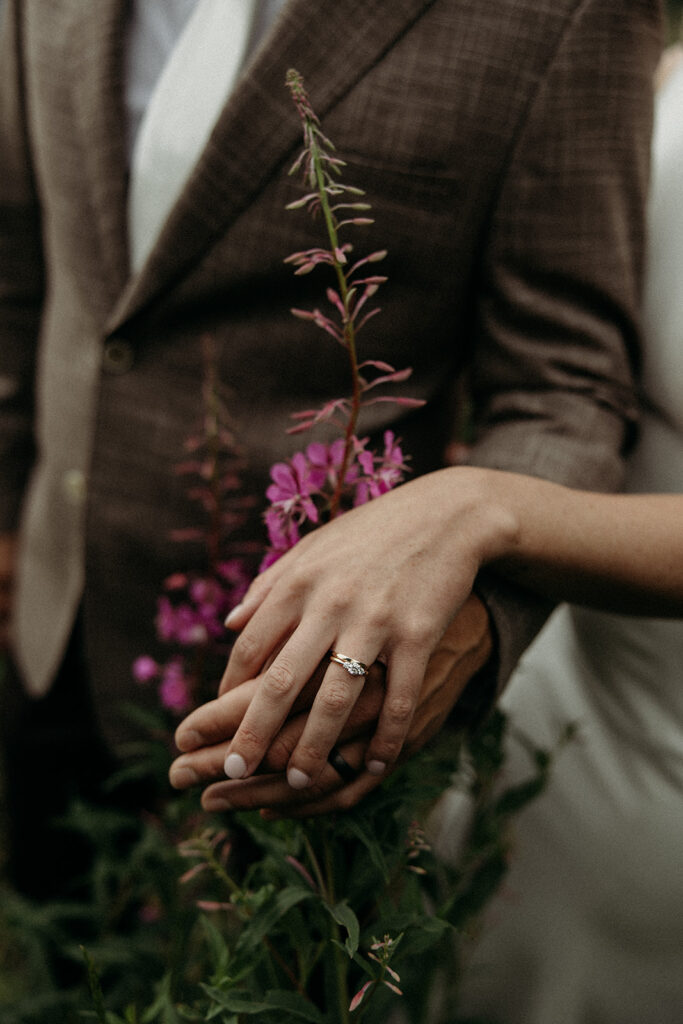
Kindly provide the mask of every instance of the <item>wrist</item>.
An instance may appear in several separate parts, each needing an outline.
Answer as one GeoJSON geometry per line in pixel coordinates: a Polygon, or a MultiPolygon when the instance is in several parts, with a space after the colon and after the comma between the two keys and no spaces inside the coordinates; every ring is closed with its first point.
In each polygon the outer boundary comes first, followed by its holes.
{"type": "Polygon", "coordinates": [[[472,468],[470,486],[472,490],[472,511],[474,552],[480,567],[510,556],[517,550],[520,542],[522,521],[519,499],[515,489],[516,475],[501,471],[481,468],[472,468]]]}

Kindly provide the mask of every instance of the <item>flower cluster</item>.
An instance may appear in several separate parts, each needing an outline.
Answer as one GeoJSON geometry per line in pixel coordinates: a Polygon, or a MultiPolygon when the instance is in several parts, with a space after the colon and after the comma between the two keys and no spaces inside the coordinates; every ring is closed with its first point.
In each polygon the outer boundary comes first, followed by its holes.
{"type": "Polygon", "coordinates": [[[401,976],[388,965],[403,935],[400,935],[394,940],[387,933],[381,941],[375,938],[369,950],[368,957],[379,965],[380,970],[379,977],[365,983],[352,999],[349,1008],[350,1012],[356,1010],[368,993],[378,984],[382,984],[399,996],[403,992],[397,987],[401,976]]]}
{"type": "Polygon", "coordinates": [[[312,310],[292,309],[293,315],[316,325],[348,352],[350,376],[350,396],[331,399],[320,408],[293,413],[294,424],[289,433],[299,433],[324,422],[338,428],[341,436],[329,444],[316,442],[271,469],[271,483],[266,493],[269,504],[264,516],[270,545],[260,569],[265,569],[295,545],[303,534],[351,508],[384,494],[403,480],[408,465],[393,431],[385,431],[383,452],[372,450],[369,437],[359,438],[357,430],[361,409],[380,402],[392,402],[407,408],[419,407],[423,402],[412,397],[376,394],[375,389],[383,385],[404,383],[410,375],[411,369],[398,370],[384,361],[367,359],[359,363],[356,344],[358,332],[381,310],[366,307],[386,277],[367,273],[366,268],[383,260],[388,253],[382,249],[350,262],[353,244],[340,241],[339,232],[343,227],[372,225],[373,220],[365,215],[371,208],[369,203],[359,200],[363,190],[344,184],[339,177],[344,164],[334,153],[334,146],[322,131],[297,71],[289,71],[286,80],[304,127],[304,147],[289,173],[303,170],[306,194],[288,205],[289,210],[307,209],[309,213],[323,215],[329,248],[315,247],[288,256],[285,262],[294,266],[296,275],[308,274],[320,265],[329,268],[336,278],[336,287],[327,286],[326,297],[330,306],[329,314],[318,308],[312,310]]]}
{"type": "Polygon", "coordinates": [[[133,678],[141,685],[157,684],[160,705],[175,716],[186,713],[202,699],[214,694],[201,692],[211,684],[211,671],[221,672],[229,652],[224,625],[225,616],[244,596],[253,575],[254,557],[248,546],[237,547],[231,539],[233,531],[244,523],[253,502],[251,496],[244,494],[241,477],[244,465],[231,425],[227,404],[219,382],[216,353],[210,338],[204,338],[204,357],[203,414],[196,431],[185,440],[185,459],[176,466],[176,473],[188,479],[187,494],[200,511],[199,524],[174,530],[170,537],[179,543],[200,545],[206,569],[201,572],[175,572],[166,579],[157,602],[155,625],[157,640],[171,651],[165,660],[158,660],[148,655],[139,656],[132,665],[133,678]]]}
{"type": "MultiPolygon", "coordinates": [[[[164,582],[164,593],[158,598],[155,625],[158,639],[164,644],[195,653],[215,649],[225,637],[224,620],[229,611],[239,603],[249,585],[250,577],[243,561],[238,558],[217,563],[215,575],[207,576],[174,573],[164,582]]],[[[184,713],[194,705],[199,680],[194,662],[179,651],[160,663],[147,654],[137,658],[133,664],[133,678],[140,684],[157,683],[160,702],[163,707],[174,713],[184,713]]]]}
{"type": "Polygon", "coordinates": [[[338,439],[329,444],[314,441],[302,452],[298,452],[285,462],[275,464],[271,469],[271,483],[266,493],[269,503],[265,516],[270,546],[261,567],[266,568],[297,543],[302,536],[328,517],[333,497],[341,493],[341,508],[358,506],[385,493],[402,481],[407,467],[401,447],[390,430],[384,433],[384,450],[379,454],[368,448],[369,439],[353,437],[352,458],[347,464],[341,479],[344,456],[344,440],[338,439]]]}

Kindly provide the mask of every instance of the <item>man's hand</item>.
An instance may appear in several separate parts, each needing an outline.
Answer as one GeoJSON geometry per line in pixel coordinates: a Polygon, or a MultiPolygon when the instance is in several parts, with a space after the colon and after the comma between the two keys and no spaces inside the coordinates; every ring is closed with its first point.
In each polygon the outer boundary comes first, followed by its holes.
{"type": "MultiPolygon", "coordinates": [[[[245,780],[225,780],[223,764],[231,741],[259,681],[249,681],[196,710],[179,726],[176,737],[179,749],[184,752],[171,766],[170,779],[176,789],[211,782],[203,794],[202,803],[207,811],[262,808],[268,816],[309,816],[352,807],[382,781],[363,769],[363,756],[384,698],[380,667],[374,665],[337,745],[347,763],[360,772],[354,781],[346,783],[329,763],[314,786],[302,791],[290,788],[284,775],[289,758],[303,730],[307,716],[304,709],[314,697],[321,676],[311,681],[301,695],[294,714],[285,724],[268,751],[257,774],[245,780]]],[[[446,631],[430,658],[413,720],[400,760],[404,759],[423,747],[442,727],[467,683],[490,657],[492,646],[488,615],[484,606],[476,596],[471,596],[446,631]]]]}

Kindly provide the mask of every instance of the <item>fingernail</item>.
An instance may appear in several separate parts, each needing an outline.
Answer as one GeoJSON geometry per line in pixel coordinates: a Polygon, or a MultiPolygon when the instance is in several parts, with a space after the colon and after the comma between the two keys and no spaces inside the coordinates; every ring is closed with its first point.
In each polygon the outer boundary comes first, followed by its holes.
{"type": "Polygon", "coordinates": [[[203,737],[197,732],[193,730],[183,730],[176,739],[176,744],[179,750],[186,752],[192,751],[204,745],[203,737]]]}
{"type": "Polygon", "coordinates": [[[191,767],[181,764],[176,765],[172,765],[169,774],[170,781],[174,788],[183,789],[195,785],[200,781],[198,775],[191,767]]]}
{"type": "Polygon", "coordinates": [[[310,776],[296,768],[290,768],[287,772],[287,780],[290,787],[298,790],[306,788],[311,782],[310,776]]]}
{"type": "Polygon", "coordinates": [[[377,760],[371,760],[366,765],[366,769],[372,776],[380,776],[386,771],[387,763],[377,760]]]}
{"type": "Polygon", "coordinates": [[[232,804],[224,798],[203,798],[202,805],[205,810],[211,812],[218,812],[229,811],[233,809],[232,804]]]}
{"type": "Polygon", "coordinates": [[[230,627],[231,623],[236,619],[241,612],[243,608],[243,604],[239,604],[233,608],[224,620],[224,624],[226,627],[230,627]]]}
{"type": "Polygon", "coordinates": [[[243,757],[237,753],[231,753],[225,758],[224,768],[226,776],[232,779],[243,779],[247,773],[247,764],[243,757]]]}

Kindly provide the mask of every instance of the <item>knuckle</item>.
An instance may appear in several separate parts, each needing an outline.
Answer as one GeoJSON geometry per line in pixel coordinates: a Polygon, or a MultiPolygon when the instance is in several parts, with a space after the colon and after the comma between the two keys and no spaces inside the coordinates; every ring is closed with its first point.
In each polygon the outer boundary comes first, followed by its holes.
{"type": "Polygon", "coordinates": [[[282,660],[276,660],[268,670],[263,680],[263,692],[266,697],[271,700],[277,700],[290,695],[294,687],[296,679],[295,674],[291,666],[286,662],[282,660]]]}
{"type": "Polygon", "coordinates": [[[350,696],[347,687],[342,683],[334,683],[322,687],[315,702],[323,714],[330,717],[338,717],[344,713],[349,709],[350,701],[350,696]]]}
{"type": "Polygon", "coordinates": [[[301,764],[305,764],[310,772],[312,766],[320,762],[324,762],[326,758],[326,751],[320,745],[310,742],[299,743],[296,750],[297,759],[301,764]]]}
{"type": "Polygon", "coordinates": [[[366,627],[370,635],[385,635],[389,632],[393,632],[393,624],[391,619],[386,613],[383,605],[378,605],[369,610],[365,616],[366,627]]]}
{"type": "Polygon", "coordinates": [[[337,620],[343,618],[351,603],[349,595],[341,592],[337,592],[326,595],[326,611],[327,615],[330,619],[337,620]]]}
{"type": "Polygon", "coordinates": [[[418,651],[423,649],[431,644],[434,633],[434,623],[428,618],[413,618],[405,624],[402,629],[401,646],[405,651],[418,651]]]}
{"type": "Polygon", "coordinates": [[[400,695],[387,698],[385,702],[384,713],[387,721],[394,726],[403,726],[409,723],[413,715],[415,706],[414,701],[407,696],[400,695]]]}
{"type": "Polygon", "coordinates": [[[260,644],[257,636],[246,627],[238,637],[233,645],[232,654],[232,658],[240,664],[250,665],[259,660],[260,652],[260,644]]]}
{"type": "Polygon", "coordinates": [[[306,567],[300,564],[296,564],[290,568],[287,575],[286,582],[283,587],[286,594],[286,598],[290,599],[301,596],[310,588],[310,575],[306,567]]]}
{"type": "Polygon", "coordinates": [[[399,740],[385,739],[380,739],[375,742],[371,753],[369,750],[367,756],[367,761],[376,760],[383,762],[388,765],[397,761],[402,749],[403,745],[399,740]]]}
{"type": "Polygon", "coordinates": [[[263,735],[258,731],[253,728],[246,722],[239,728],[239,736],[234,738],[240,742],[234,744],[241,749],[260,749],[264,741],[263,735]]]}

